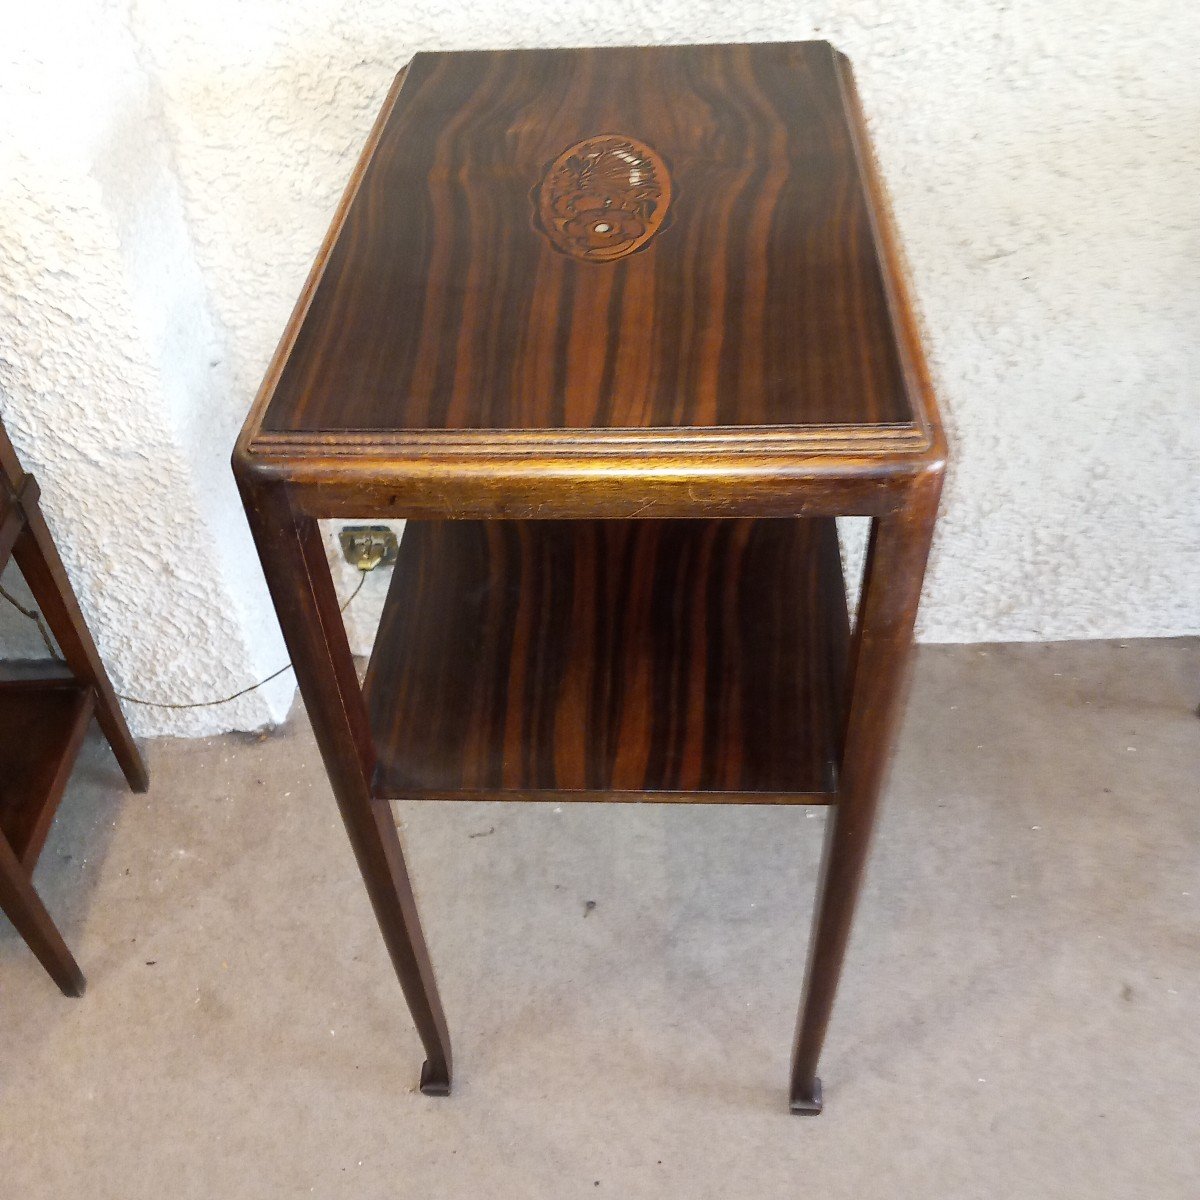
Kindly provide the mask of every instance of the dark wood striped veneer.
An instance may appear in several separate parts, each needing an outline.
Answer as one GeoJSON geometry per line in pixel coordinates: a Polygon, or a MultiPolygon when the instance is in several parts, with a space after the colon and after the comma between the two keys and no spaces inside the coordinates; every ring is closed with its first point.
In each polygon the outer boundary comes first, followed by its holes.
{"type": "Polygon", "coordinates": [[[264,417],[266,431],[650,428],[657,427],[910,425],[914,419],[887,310],[888,303],[837,57],[825,43],[416,54],[396,95],[264,417]],[[662,225],[636,252],[603,259],[560,253],[538,213],[542,179],[571,150],[604,134],[630,140],[669,181],[666,211],[625,203],[643,179],[623,188],[602,179],[584,183],[574,235],[635,240],[662,225]]]}
{"type": "Polygon", "coordinates": [[[836,533],[831,519],[640,522],[409,522],[365,687],[378,758],[376,794],[404,798],[622,799],[822,802],[835,786],[836,739],[846,652],[846,610],[836,533]]]}
{"type": "Polygon", "coordinates": [[[903,693],[906,663],[947,453],[888,212],[847,60],[825,43],[418,54],[395,78],[240,436],[233,464],[308,713],[377,918],[426,1052],[421,1090],[446,1095],[453,1073],[450,1038],[389,801],[410,798],[827,803],[831,808],[789,1090],[792,1112],[820,1112],[818,1067],[903,693]],[[365,688],[350,654],[318,520],[393,518],[408,522],[365,688]],[[872,523],[854,634],[849,636],[834,519],[867,515],[872,523]]]}

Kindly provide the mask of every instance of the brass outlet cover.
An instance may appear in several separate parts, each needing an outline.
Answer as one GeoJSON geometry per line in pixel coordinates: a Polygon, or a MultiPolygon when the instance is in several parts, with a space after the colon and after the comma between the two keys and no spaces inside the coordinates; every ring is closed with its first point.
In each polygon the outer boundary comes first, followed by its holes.
{"type": "Polygon", "coordinates": [[[388,526],[373,526],[345,526],[339,532],[339,540],[345,560],[362,571],[372,570],[380,566],[390,566],[396,561],[398,550],[398,537],[388,526]]]}

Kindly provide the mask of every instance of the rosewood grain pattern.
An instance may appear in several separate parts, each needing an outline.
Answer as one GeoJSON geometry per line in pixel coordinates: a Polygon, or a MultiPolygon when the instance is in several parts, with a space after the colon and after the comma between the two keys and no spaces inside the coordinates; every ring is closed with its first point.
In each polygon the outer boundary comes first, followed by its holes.
{"type": "Polygon", "coordinates": [[[566,793],[621,799],[817,799],[834,788],[837,689],[844,669],[844,602],[836,536],[832,521],[662,521],[655,522],[408,522],[365,688],[377,750],[376,793],[384,796],[470,798],[484,793],[559,800],[566,793]]]}
{"type": "Polygon", "coordinates": [[[422,1089],[443,1094],[451,1083],[450,1041],[388,802],[391,797],[832,804],[792,1068],[789,1105],[798,1114],[821,1111],[819,1063],[903,695],[904,672],[947,452],[900,253],[848,62],[825,43],[418,55],[392,86],[247,419],[232,460],[314,730],[388,948],[428,1055],[422,1089]],[[410,519],[363,694],[340,622],[318,518],[410,519]],[[839,515],[869,515],[873,529],[855,629],[850,630],[833,519],[839,515]],[[591,177],[586,156],[614,136],[628,145],[625,167],[654,162],[656,192],[622,167],[591,177]],[[613,206],[635,215],[602,229],[613,206]]]}
{"type": "Polygon", "coordinates": [[[419,54],[413,59],[328,259],[264,417],[265,431],[549,429],[910,424],[913,419],[888,318],[886,295],[832,50],[822,42],[793,44],[419,54]],[[566,148],[615,132],[654,151],[672,181],[669,223],[636,252],[599,264],[559,253],[530,218],[530,193],[566,148]]]}

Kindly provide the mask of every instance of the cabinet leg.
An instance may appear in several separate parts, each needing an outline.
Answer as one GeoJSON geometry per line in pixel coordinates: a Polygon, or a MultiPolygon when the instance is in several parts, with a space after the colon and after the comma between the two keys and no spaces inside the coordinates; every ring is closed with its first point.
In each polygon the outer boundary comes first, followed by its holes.
{"type": "Polygon", "coordinates": [[[829,812],[804,989],[797,1026],[791,1074],[790,1107],[794,1113],[816,1115],[822,1108],[821,1082],[816,1073],[842,967],[895,726],[901,709],[914,623],[932,533],[940,485],[940,475],[924,480],[915,488],[912,502],[902,511],[875,519],[870,539],[850,666],[849,697],[837,804],[829,812]]]}
{"type": "Polygon", "coordinates": [[[0,907],[62,992],[67,996],[78,997],[85,993],[85,978],[34,888],[29,874],[20,862],[6,838],[0,833],[0,907]]]}
{"type": "Polygon", "coordinates": [[[282,488],[239,480],[245,506],[299,686],[354,853],[386,945],[427,1056],[421,1075],[421,1090],[428,1095],[449,1094],[452,1066],[449,1035],[391,807],[372,798],[371,785],[375,756],[365,708],[316,520],[294,510],[282,488]]]}
{"type": "Polygon", "coordinates": [[[13,557],[54,635],[71,670],[79,681],[91,685],[96,695],[96,717],[131,788],[134,792],[145,792],[148,787],[148,776],[143,760],[130,732],[61,560],[37,502],[22,504],[27,522],[13,549],[13,557]]]}

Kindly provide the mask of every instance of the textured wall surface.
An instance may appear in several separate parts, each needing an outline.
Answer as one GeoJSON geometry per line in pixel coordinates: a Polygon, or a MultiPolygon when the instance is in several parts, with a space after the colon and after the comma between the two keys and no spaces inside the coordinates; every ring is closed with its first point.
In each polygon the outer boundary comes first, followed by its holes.
{"type": "MultiPolygon", "coordinates": [[[[38,476],[48,518],[117,690],[146,698],[184,702],[228,695],[285,661],[228,468],[228,453],[238,422],[231,375],[223,363],[225,338],[213,315],[191,244],[157,85],[141,64],[141,50],[117,8],[79,0],[25,14],[3,70],[3,151],[0,180],[0,410],[26,467],[38,476]]],[[[285,716],[292,689],[287,679],[221,708],[182,711],[129,707],[134,732],[195,734],[265,724],[285,716]]],[[[13,635],[10,653],[24,653],[30,641],[28,627],[13,635]]]]}
{"type": "MultiPolygon", "coordinates": [[[[1049,5],[853,2],[642,3],[588,7],[531,0],[476,6],[433,0],[291,0],[103,3],[71,0],[81,23],[103,26],[113,45],[87,67],[91,167],[67,181],[6,173],[0,256],[6,334],[0,400],[19,446],[47,480],[48,502],[117,677],[161,695],[238,686],[280,654],[222,463],[393,72],[418,48],[825,37],[851,54],[903,237],[953,443],[954,461],[920,629],[927,641],[1175,634],[1200,630],[1200,338],[1200,203],[1200,16],[1167,2],[1061,0],[1049,5]],[[123,514],[102,481],[115,464],[138,501],[123,514]],[[188,546],[165,573],[153,565],[162,538],[188,546]]],[[[73,32],[66,48],[47,38],[34,52],[42,79],[70,77],[92,36],[73,32]]],[[[363,647],[386,580],[372,578],[348,615],[356,644],[363,647]]],[[[267,719],[279,704],[258,700],[209,712],[203,720],[240,728],[267,719]]],[[[199,731],[166,715],[145,714],[140,726],[199,731]]],[[[26,149],[24,157],[44,166],[47,151],[26,149]]]]}

